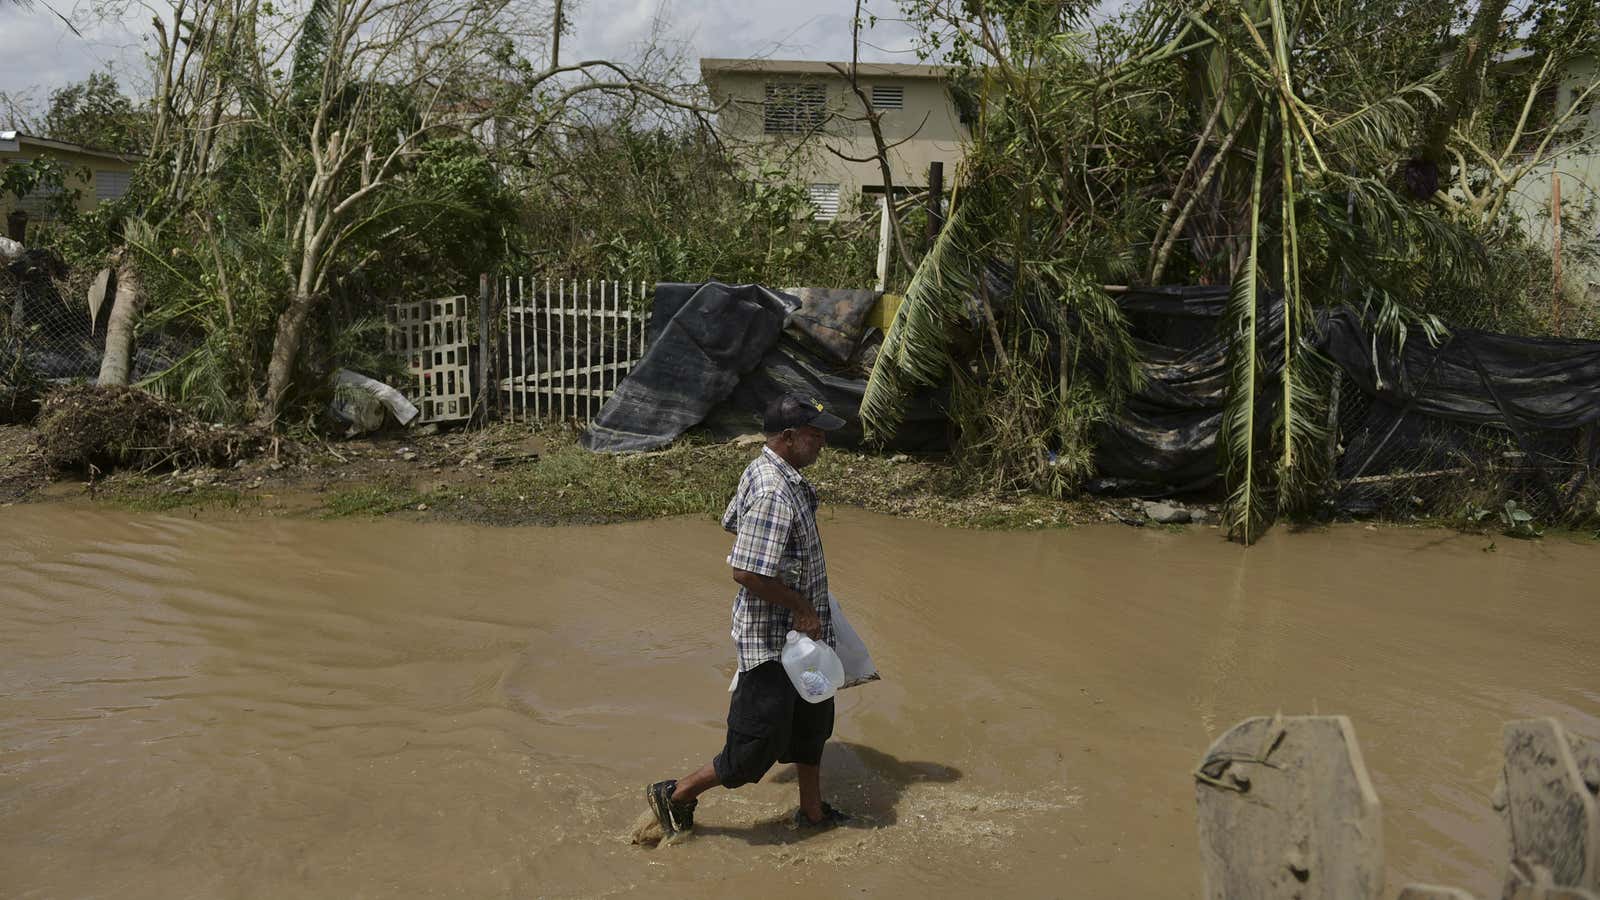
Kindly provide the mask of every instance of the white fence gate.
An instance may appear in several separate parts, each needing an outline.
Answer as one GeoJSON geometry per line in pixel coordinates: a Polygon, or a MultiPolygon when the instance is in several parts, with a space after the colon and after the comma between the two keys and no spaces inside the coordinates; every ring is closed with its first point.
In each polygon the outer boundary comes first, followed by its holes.
{"type": "Polygon", "coordinates": [[[505,376],[499,383],[506,400],[505,417],[516,422],[543,419],[588,421],[595,415],[644,353],[651,297],[650,282],[610,280],[563,280],[505,277],[500,286],[506,307],[505,376]]]}

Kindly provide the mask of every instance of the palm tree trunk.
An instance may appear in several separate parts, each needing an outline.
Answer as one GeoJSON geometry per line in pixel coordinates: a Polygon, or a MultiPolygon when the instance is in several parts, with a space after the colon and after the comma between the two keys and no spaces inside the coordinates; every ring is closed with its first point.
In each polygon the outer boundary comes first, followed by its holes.
{"type": "Polygon", "coordinates": [[[299,353],[314,297],[310,291],[297,291],[286,310],[279,316],[268,372],[267,394],[256,424],[269,429],[275,426],[290,385],[295,361],[299,353]]]}
{"type": "Polygon", "coordinates": [[[108,319],[106,341],[97,383],[101,385],[127,385],[130,373],[130,361],[134,335],[140,308],[143,301],[142,289],[129,254],[123,253],[117,265],[115,298],[108,319]]]}

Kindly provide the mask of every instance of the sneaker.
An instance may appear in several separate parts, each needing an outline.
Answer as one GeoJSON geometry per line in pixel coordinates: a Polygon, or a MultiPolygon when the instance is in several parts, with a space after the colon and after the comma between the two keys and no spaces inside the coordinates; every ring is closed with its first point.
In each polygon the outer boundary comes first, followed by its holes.
{"type": "Polygon", "coordinates": [[[836,809],[825,801],[821,804],[822,818],[814,822],[806,815],[803,809],[797,809],[793,818],[794,827],[801,830],[826,830],[846,823],[852,820],[851,816],[836,809]]]}
{"type": "Polygon", "coordinates": [[[692,830],[694,813],[698,801],[676,802],[671,799],[677,784],[676,780],[666,780],[649,785],[646,790],[648,805],[654,813],[661,828],[664,839],[692,830]]]}

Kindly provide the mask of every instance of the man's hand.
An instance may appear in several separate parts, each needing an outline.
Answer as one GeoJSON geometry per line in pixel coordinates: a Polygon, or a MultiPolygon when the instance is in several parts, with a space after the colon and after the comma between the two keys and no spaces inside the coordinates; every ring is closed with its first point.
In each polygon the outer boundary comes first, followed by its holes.
{"type": "Polygon", "coordinates": [[[814,640],[821,640],[821,626],[819,617],[810,602],[793,589],[783,584],[779,579],[736,568],[732,569],[734,581],[752,592],[762,600],[789,610],[792,617],[791,622],[793,630],[806,634],[814,640]]]}
{"type": "Polygon", "coordinates": [[[792,626],[794,630],[807,635],[814,640],[821,640],[821,622],[814,609],[803,608],[794,612],[792,616],[792,626]]]}

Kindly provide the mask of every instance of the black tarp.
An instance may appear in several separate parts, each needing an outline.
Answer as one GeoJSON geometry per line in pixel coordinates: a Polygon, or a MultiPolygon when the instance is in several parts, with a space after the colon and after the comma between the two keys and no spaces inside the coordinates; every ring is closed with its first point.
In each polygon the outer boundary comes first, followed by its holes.
{"type": "MultiPolygon", "coordinates": [[[[1229,292],[1226,286],[1187,286],[1146,289],[1119,295],[1119,305],[1129,322],[1144,379],[1141,387],[1130,395],[1114,418],[1096,429],[1096,477],[1089,486],[1096,491],[1160,495],[1205,491],[1220,482],[1218,438],[1229,380],[1229,336],[1222,323],[1229,292]]],[[[1275,296],[1263,295],[1258,326],[1269,339],[1262,357],[1267,360],[1282,359],[1282,302],[1275,296]]],[[[1267,379],[1276,378],[1276,370],[1268,369],[1267,379]]]]}
{"type": "Polygon", "coordinates": [[[689,428],[701,422],[712,409],[731,394],[743,375],[755,367],[778,337],[786,318],[798,303],[758,284],[732,286],[710,281],[700,286],[658,285],[652,317],[652,337],[647,352],[593,420],[581,441],[587,449],[614,452],[652,450],[668,445],[689,428]]]}
{"type": "Polygon", "coordinates": [[[1414,333],[1397,352],[1387,341],[1375,341],[1370,327],[1354,309],[1335,309],[1319,315],[1319,349],[1336,362],[1363,392],[1396,406],[1410,406],[1422,414],[1458,422],[1540,430],[1577,429],[1600,421],[1600,342],[1566,339],[1521,337],[1455,328],[1436,346],[1414,333]]]}
{"type": "MultiPolygon", "coordinates": [[[[1338,478],[1348,480],[1399,469],[1456,466],[1472,451],[1464,437],[1469,426],[1504,429],[1525,456],[1566,468],[1595,465],[1600,460],[1575,458],[1574,453],[1594,455],[1595,441],[1574,452],[1569,432],[1600,423],[1600,342],[1501,335],[1468,329],[1453,329],[1436,345],[1415,329],[1403,344],[1381,336],[1359,311],[1347,307],[1319,311],[1312,342],[1366,399],[1359,419],[1340,422],[1336,448],[1338,478]]],[[[1097,434],[1097,489],[1160,495],[1212,489],[1222,480],[1217,442],[1229,379],[1230,335],[1222,322],[1229,292],[1227,286],[1145,289],[1120,295],[1118,303],[1130,320],[1146,383],[1097,434]]],[[[1272,389],[1279,372],[1269,364],[1282,360],[1282,298],[1266,295],[1261,302],[1262,358],[1269,363],[1257,421],[1271,422],[1279,392],[1272,389]]]]}
{"type": "MultiPolygon", "coordinates": [[[[655,286],[647,352],[598,415],[583,439],[583,446],[595,451],[622,452],[663,448],[690,427],[703,425],[718,437],[759,431],[761,412],[770,400],[788,391],[813,395],[847,422],[829,442],[850,447],[863,439],[859,410],[874,344],[865,322],[882,296],[876,291],[802,288],[780,292],[754,285],[732,286],[711,282],[703,284],[662,283],[655,286]],[[749,321],[750,310],[729,298],[763,298],[759,329],[749,321]],[[739,352],[723,350],[737,343],[739,352]]],[[[924,391],[912,397],[904,422],[888,446],[912,449],[943,447],[949,427],[937,394],[924,391]]]]}
{"type": "MultiPolygon", "coordinates": [[[[1353,308],[1319,311],[1310,342],[1340,370],[1348,391],[1341,406],[1358,411],[1335,416],[1331,447],[1337,479],[1348,482],[1379,473],[1454,465],[1491,445],[1480,436],[1484,428],[1499,434],[1532,466],[1541,485],[1561,484],[1568,498],[1600,462],[1600,342],[1515,337],[1457,328],[1435,345],[1416,329],[1403,344],[1377,335],[1370,321],[1353,308]]],[[[657,285],[650,350],[598,417],[584,445],[597,450],[641,450],[666,446],[685,429],[701,422],[722,434],[758,430],[760,409],[774,396],[793,389],[815,395],[848,421],[837,442],[851,445],[861,438],[859,407],[868,366],[865,318],[878,297],[874,292],[805,290],[790,293],[709,283],[657,285]]],[[[1144,383],[1096,433],[1096,490],[1157,496],[1217,490],[1223,476],[1218,441],[1229,381],[1231,335],[1225,323],[1227,286],[1186,286],[1134,290],[1117,295],[1140,354],[1144,383]]],[[[1260,356],[1266,364],[1257,421],[1270,429],[1280,392],[1274,389],[1283,352],[1283,305],[1280,297],[1263,293],[1258,318],[1260,356]]],[[[934,394],[917,395],[894,446],[921,448],[942,446],[950,428],[934,394]]],[[[1348,491],[1339,502],[1356,509],[1368,501],[1348,491]]]]}

